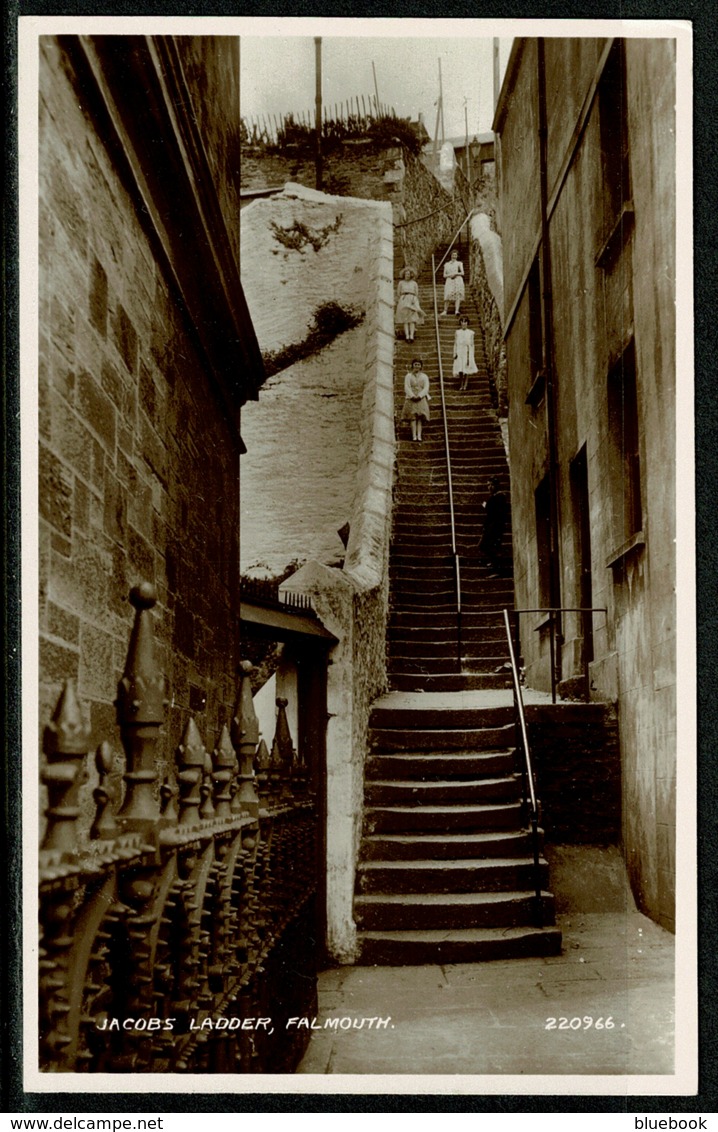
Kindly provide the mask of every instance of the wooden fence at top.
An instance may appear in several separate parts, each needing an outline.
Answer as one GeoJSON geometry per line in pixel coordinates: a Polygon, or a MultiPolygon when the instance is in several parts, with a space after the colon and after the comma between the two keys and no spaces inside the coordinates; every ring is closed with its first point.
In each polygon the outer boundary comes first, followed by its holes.
{"type": "MultiPolygon", "coordinates": [[[[341,129],[349,136],[365,133],[370,122],[386,115],[397,116],[394,108],[377,101],[375,95],[357,95],[337,103],[324,105],[322,109],[323,132],[337,132],[341,129]]],[[[307,131],[316,129],[315,110],[285,113],[279,116],[272,114],[243,115],[241,120],[243,125],[246,144],[258,146],[276,145],[282,134],[286,132],[287,123],[307,131]]]]}

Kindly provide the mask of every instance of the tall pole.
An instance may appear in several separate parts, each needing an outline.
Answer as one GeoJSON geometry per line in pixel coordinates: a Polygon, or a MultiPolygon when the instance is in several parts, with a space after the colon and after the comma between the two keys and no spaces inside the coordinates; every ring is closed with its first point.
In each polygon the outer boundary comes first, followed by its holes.
{"type": "Polygon", "coordinates": [[[373,60],[372,65],[375,92],[376,114],[378,118],[380,115],[380,109],[378,89],[376,70],[375,65],[373,60]]]}
{"type": "Polygon", "coordinates": [[[499,75],[500,71],[499,48],[499,39],[494,36],[493,43],[493,112],[495,113],[498,102],[499,94],[499,75]]]}
{"type": "Polygon", "coordinates": [[[466,99],[464,103],[465,115],[465,170],[467,178],[470,184],[471,174],[470,176],[469,153],[468,124],[468,109],[466,99]]]}
{"type": "Polygon", "coordinates": [[[321,66],[322,62],[321,51],[322,37],[315,37],[315,68],[316,82],[315,115],[316,142],[315,157],[315,178],[317,191],[322,189],[322,144],[321,140],[322,128],[322,75],[321,66]]]}
{"type": "Polygon", "coordinates": [[[445,139],[444,126],[443,103],[442,69],[441,68],[441,60],[440,56],[438,61],[439,65],[439,87],[440,91],[439,100],[440,117],[441,127],[441,142],[443,147],[445,139]]]}

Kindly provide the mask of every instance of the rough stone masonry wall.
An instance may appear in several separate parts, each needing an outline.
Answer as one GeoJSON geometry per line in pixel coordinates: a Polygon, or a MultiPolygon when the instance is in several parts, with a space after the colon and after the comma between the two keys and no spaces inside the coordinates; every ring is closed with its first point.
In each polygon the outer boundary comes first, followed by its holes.
{"type": "MultiPolygon", "coordinates": [[[[237,455],[185,320],[152,251],[133,204],[69,82],[56,40],[40,40],[39,155],[39,631],[39,722],[47,723],[64,680],[73,678],[89,716],[92,747],[116,736],[114,700],[126,653],[132,610],[127,599],[130,588],[145,578],[156,585],[159,597],[155,620],[161,662],[171,685],[171,704],[159,751],[170,761],[188,715],[193,685],[208,698],[199,722],[206,742],[212,743],[233,702],[236,655],[233,636],[238,552],[237,455]]],[[[95,784],[91,780],[83,790],[87,801],[95,784]]]]}
{"type": "MultiPolygon", "coordinates": [[[[324,157],[324,191],[330,194],[389,201],[394,211],[395,249],[402,261],[421,270],[437,245],[450,240],[466,216],[469,189],[459,173],[454,194],[445,189],[421,159],[397,148],[377,151],[350,144],[324,157]]],[[[241,186],[243,191],[282,186],[288,181],[310,187],[315,185],[315,170],[313,161],[288,154],[273,154],[244,149],[242,153],[241,186]]]]}
{"type": "Polygon", "coordinates": [[[340,640],[332,653],[328,681],[326,866],[327,870],[327,946],[337,962],[352,962],[356,949],[356,930],[353,917],[355,867],[362,825],[367,728],[371,703],[386,687],[385,638],[388,609],[388,563],[395,450],[393,391],[393,355],[394,347],[391,213],[385,207],[376,217],[367,270],[365,381],[361,414],[358,421],[359,437],[358,474],[350,522],[351,528],[344,568],[340,571],[312,561],[291,577],[283,588],[309,592],[322,621],[340,640]]]}
{"type": "MultiPolygon", "coordinates": [[[[377,151],[372,147],[349,144],[323,156],[323,192],[332,195],[344,195],[376,200],[387,200],[393,196],[393,185],[385,180],[385,173],[393,167],[396,151],[377,151]]],[[[245,192],[259,189],[280,187],[289,182],[314,189],[316,185],[316,171],[313,159],[287,153],[273,153],[243,148],[241,156],[241,190],[245,192]]]]}
{"type": "Polygon", "coordinates": [[[461,195],[457,192],[452,195],[444,189],[434,175],[419,158],[404,154],[406,170],[402,188],[403,219],[396,232],[396,243],[405,263],[420,271],[429,261],[432,253],[438,245],[450,242],[466,216],[466,209],[461,195]]]}

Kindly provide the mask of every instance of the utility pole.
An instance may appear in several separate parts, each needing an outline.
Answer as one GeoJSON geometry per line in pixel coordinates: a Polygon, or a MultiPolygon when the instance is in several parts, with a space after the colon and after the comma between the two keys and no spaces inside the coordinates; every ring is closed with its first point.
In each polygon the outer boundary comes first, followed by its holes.
{"type": "Polygon", "coordinates": [[[442,79],[441,60],[440,56],[438,61],[439,65],[439,79],[440,97],[439,101],[441,128],[441,143],[443,148],[445,140],[443,105],[443,90],[442,79]]]}
{"type": "Polygon", "coordinates": [[[441,123],[441,141],[442,147],[444,142],[443,96],[441,69],[441,60],[439,56],[438,62],[439,72],[439,96],[437,102],[437,111],[434,135],[433,155],[434,165],[436,169],[439,131],[439,127],[441,123]]]}
{"type": "Polygon", "coordinates": [[[499,48],[499,39],[495,36],[493,39],[493,112],[495,113],[498,102],[499,94],[499,75],[500,71],[499,48]]]}
{"type": "Polygon", "coordinates": [[[374,61],[372,61],[372,65],[375,93],[376,113],[377,119],[380,115],[380,107],[377,81],[376,70],[374,61]]]}
{"type": "Polygon", "coordinates": [[[316,134],[315,141],[316,145],[315,152],[315,181],[317,190],[321,190],[323,177],[322,162],[322,76],[321,67],[322,63],[321,48],[322,41],[321,37],[315,37],[315,64],[316,86],[315,109],[315,124],[316,134]]]}

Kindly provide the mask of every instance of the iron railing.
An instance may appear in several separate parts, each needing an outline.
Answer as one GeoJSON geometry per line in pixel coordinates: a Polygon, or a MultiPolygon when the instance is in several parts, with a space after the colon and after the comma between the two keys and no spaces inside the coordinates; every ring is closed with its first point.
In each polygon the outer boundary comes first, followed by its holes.
{"type": "MultiPolygon", "coordinates": [[[[513,609],[512,613],[514,617],[514,639],[517,653],[521,656],[519,616],[523,614],[548,614],[550,641],[550,662],[552,702],[556,704],[556,694],[558,682],[558,667],[556,657],[556,646],[557,642],[556,623],[560,614],[565,613],[580,613],[584,615],[596,613],[607,613],[606,607],[546,607],[538,608],[513,609]]],[[[536,628],[537,632],[545,626],[541,625],[536,628]]],[[[588,674],[586,670],[586,678],[588,674]]]]}
{"type": "Polygon", "coordinates": [[[437,347],[438,369],[443,425],[444,442],[447,471],[447,482],[450,517],[452,558],[453,556],[457,619],[457,666],[460,673],[462,667],[461,626],[462,611],[460,557],[457,549],[455,515],[450,448],[443,371],[441,344],[439,325],[435,261],[432,253],[432,276],[435,330],[437,347]]]}
{"type": "Polygon", "coordinates": [[[435,283],[436,274],[439,270],[459,239],[464,228],[468,223],[476,209],[472,209],[468,211],[464,220],[457,230],[438,264],[434,266],[434,258],[432,255],[432,267],[435,283]]]}
{"type": "Polygon", "coordinates": [[[534,914],[536,926],[543,927],[543,911],[539,838],[538,828],[539,818],[534,779],[519,672],[514,647],[508,609],[503,610],[510,660],[517,745],[521,755],[521,766],[524,810],[527,814],[531,830],[535,900],[534,905],[534,914]]]}
{"type": "Polygon", "coordinates": [[[264,579],[243,577],[240,581],[240,596],[264,604],[314,614],[311,598],[309,594],[291,591],[280,591],[280,584],[272,579],[264,579]]]}
{"type": "Polygon", "coordinates": [[[295,749],[286,715],[287,699],[277,698],[276,730],[269,750],[260,733],[251,693],[251,664],[242,663],[233,715],[216,734],[203,737],[194,716],[188,714],[173,766],[166,766],[159,747],[170,698],[155,656],[152,608],[156,599],[151,586],[144,584],[131,592],[135,618],[116,704],[122,759],[116,735],[109,733],[92,753],[86,717],[71,681],[66,682],[44,735],[45,826],[39,851],[39,1066],[44,1072],[293,1072],[306,1044],[305,1036],[287,1028],[288,1016],[309,1017],[316,1008],[318,849],[318,808],[305,751],[295,749]]]}

